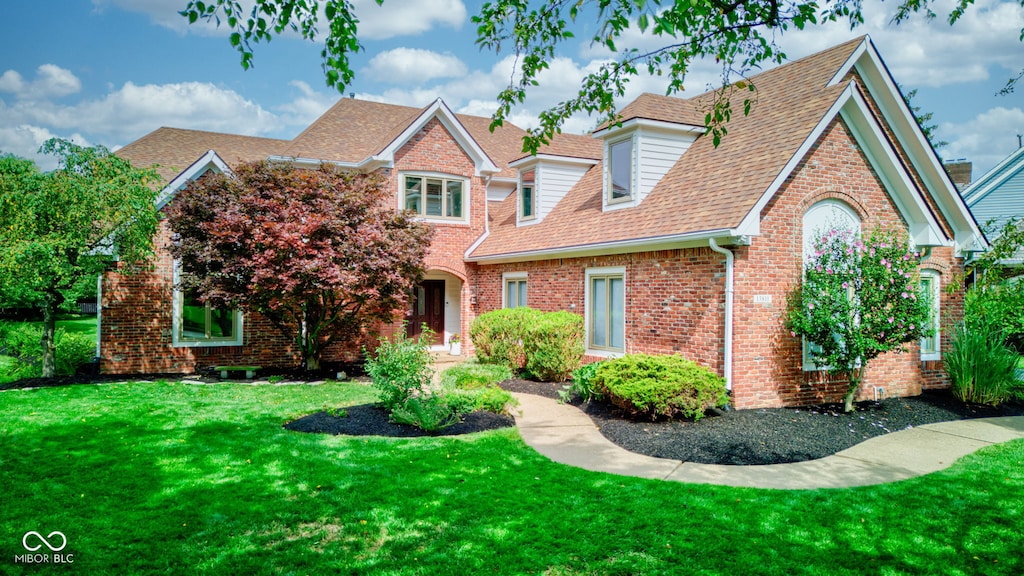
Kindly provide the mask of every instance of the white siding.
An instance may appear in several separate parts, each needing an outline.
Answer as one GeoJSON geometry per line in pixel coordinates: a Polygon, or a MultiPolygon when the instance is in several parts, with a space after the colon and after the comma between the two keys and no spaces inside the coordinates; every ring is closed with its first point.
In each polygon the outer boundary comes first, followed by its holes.
{"type": "MultiPolygon", "coordinates": [[[[996,174],[986,175],[986,179],[994,175],[992,188],[979,194],[968,194],[967,201],[970,210],[978,223],[986,232],[991,240],[997,237],[995,233],[1001,230],[1010,218],[1024,219],[1024,155],[1019,161],[1006,166],[996,174]],[[993,224],[988,226],[989,220],[993,220],[993,224]]],[[[1024,247],[1015,253],[1011,258],[1004,260],[1004,264],[1017,264],[1024,263],[1024,247]]]]}
{"type": "Polygon", "coordinates": [[[591,166],[575,166],[571,165],[540,162],[537,167],[538,184],[536,192],[538,196],[537,203],[537,221],[543,220],[577,183],[591,166]]]}
{"type": "Polygon", "coordinates": [[[641,203],[648,193],[656,186],[694,141],[694,137],[690,136],[668,135],[641,130],[638,139],[638,198],[641,203]]]}
{"type": "Polygon", "coordinates": [[[1024,165],[1020,170],[998,186],[970,205],[971,210],[979,224],[984,227],[990,219],[996,219],[996,228],[1001,228],[1009,218],[1014,217],[1020,218],[1024,217],[1024,165]]]}

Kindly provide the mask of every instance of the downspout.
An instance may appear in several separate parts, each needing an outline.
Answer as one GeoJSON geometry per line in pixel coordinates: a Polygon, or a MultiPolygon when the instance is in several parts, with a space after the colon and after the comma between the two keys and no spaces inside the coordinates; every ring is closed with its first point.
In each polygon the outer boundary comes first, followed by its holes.
{"type": "Polygon", "coordinates": [[[718,245],[714,238],[709,238],[709,247],[714,251],[725,255],[726,259],[725,313],[724,356],[724,374],[727,390],[732,391],[732,372],[733,338],[734,294],[734,256],[733,252],[718,245]]]}

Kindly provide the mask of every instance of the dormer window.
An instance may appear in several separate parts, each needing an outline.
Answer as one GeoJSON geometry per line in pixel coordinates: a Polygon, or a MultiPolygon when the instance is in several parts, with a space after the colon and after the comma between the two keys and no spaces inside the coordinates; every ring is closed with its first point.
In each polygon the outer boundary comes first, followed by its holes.
{"type": "Polygon", "coordinates": [[[530,170],[521,173],[521,177],[519,197],[520,220],[529,220],[536,217],[536,195],[535,190],[536,178],[536,174],[534,170],[530,170]]]}
{"type": "Polygon", "coordinates": [[[632,137],[609,144],[608,150],[608,172],[607,203],[627,202],[633,199],[633,142],[632,137]]]}

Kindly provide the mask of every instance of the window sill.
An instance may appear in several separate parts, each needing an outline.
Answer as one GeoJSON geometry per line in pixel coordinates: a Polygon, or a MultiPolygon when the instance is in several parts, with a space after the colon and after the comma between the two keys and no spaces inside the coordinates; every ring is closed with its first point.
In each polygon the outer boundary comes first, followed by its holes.
{"type": "Polygon", "coordinates": [[[240,347],[244,345],[241,340],[211,340],[209,341],[173,341],[172,346],[176,348],[191,348],[214,347],[240,347]]]}
{"type": "Polygon", "coordinates": [[[589,356],[605,358],[616,358],[624,356],[624,351],[616,351],[600,349],[593,349],[587,348],[585,351],[585,355],[589,356]]]}
{"type": "Polygon", "coordinates": [[[460,226],[469,227],[471,223],[465,219],[449,219],[438,217],[414,216],[415,221],[444,225],[460,226]]]}

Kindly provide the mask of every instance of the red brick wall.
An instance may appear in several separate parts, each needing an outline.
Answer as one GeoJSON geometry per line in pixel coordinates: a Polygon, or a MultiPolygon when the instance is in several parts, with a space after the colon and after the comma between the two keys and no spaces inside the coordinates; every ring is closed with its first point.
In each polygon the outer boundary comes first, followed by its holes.
{"type": "MultiPolygon", "coordinates": [[[[243,346],[191,347],[175,347],[172,343],[173,280],[172,261],[166,250],[170,236],[162,225],[155,245],[158,251],[152,272],[130,276],[118,273],[108,273],[104,279],[102,303],[101,346],[101,370],[106,373],[145,373],[150,372],[190,373],[206,367],[223,364],[252,364],[268,367],[295,367],[299,360],[292,344],[264,319],[254,314],[244,315],[243,346]]],[[[469,273],[463,258],[465,251],[484,232],[486,213],[486,181],[474,175],[474,164],[437,119],[430,122],[395,154],[395,169],[384,169],[389,185],[396,195],[394,205],[399,206],[399,173],[406,171],[453,175],[468,178],[468,199],[464,201],[470,217],[465,223],[435,224],[435,234],[427,258],[427,268],[448,272],[462,279],[462,326],[450,331],[466,333],[474,315],[470,304],[469,273]]],[[[356,359],[361,345],[376,342],[375,334],[367,333],[362,341],[333,344],[325,353],[324,361],[356,359]]],[[[404,315],[399,311],[395,326],[381,327],[385,334],[392,333],[404,315]]]]}
{"type": "Polygon", "coordinates": [[[101,304],[101,371],[105,373],[189,373],[216,365],[235,364],[288,367],[297,366],[298,358],[289,342],[263,318],[250,314],[243,317],[243,346],[175,347],[172,342],[173,282],[172,260],[166,249],[171,237],[163,221],[155,243],[157,254],[152,271],[129,275],[111,271],[104,276],[101,304]]]}
{"type": "Polygon", "coordinates": [[[724,317],[724,259],[709,248],[696,248],[582,258],[570,258],[515,264],[479,266],[476,275],[480,313],[502,307],[502,273],[528,272],[527,299],[529,307],[546,311],[567,310],[580,314],[584,313],[585,275],[587,268],[610,267],[625,267],[625,346],[627,352],[678,353],[721,373],[723,369],[722,346],[722,329],[724,317]]]}

